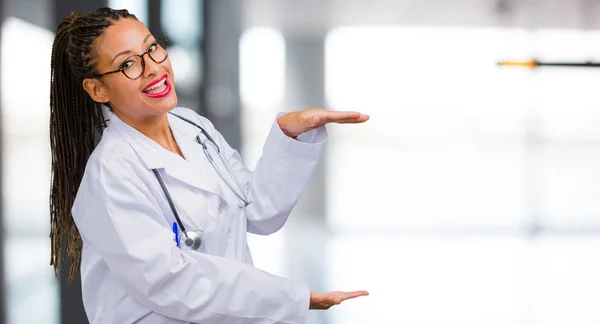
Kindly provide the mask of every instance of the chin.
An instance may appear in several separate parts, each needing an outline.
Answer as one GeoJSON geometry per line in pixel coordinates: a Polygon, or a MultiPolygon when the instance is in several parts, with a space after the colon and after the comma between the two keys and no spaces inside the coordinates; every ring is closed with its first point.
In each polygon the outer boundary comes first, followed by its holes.
{"type": "Polygon", "coordinates": [[[161,103],[162,108],[164,108],[167,112],[173,109],[177,106],[178,102],[178,99],[176,95],[173,90],[173,93],[169,95],[169,98],[165,98],[165,102],[163,103],[161,103]]]}
{"type": "Polygon", "coordinates": [[[148,106],[152,107],[157,111],[164,113],[168,112],[175,108],[177,106],[178,100],[177,96],[174,90],[174,88],[169,95],[165,97],[161,98],[157,100],[157,99],[146,100],[148,106]]]}

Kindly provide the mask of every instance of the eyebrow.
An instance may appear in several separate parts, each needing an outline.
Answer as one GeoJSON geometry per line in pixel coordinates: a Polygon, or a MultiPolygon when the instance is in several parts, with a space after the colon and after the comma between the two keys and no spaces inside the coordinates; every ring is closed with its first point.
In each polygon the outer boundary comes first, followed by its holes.
{"type": "MultiPolygon", "coordinates": [[[[122,55],[129,54],[132,52],[130,50],[126,50],[119,53],[114,57],[110,63],[111,65],[117,58],[118,57],[122,55]]],[[[146,43],[148,39],[148,38],[152,36],[152,34],[147,34],[142,43],[146,43]]]]}

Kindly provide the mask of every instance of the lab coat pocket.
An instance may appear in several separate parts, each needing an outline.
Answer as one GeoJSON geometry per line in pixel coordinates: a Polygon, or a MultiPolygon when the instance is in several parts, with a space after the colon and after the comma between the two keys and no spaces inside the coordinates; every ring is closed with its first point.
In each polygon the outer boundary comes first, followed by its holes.
{"type": "MultiPolygon", "coordinates": [[[[165,186],[168,190],[173,206],[169,204],[166,193],[157,185],[155,190],[159,203],[168,225],[172,227],[175,223],[173,230],[177,230],[180,235],[183,230],[202,233],[202,243],[199,249],[194,249],[195,251],[214,254],[218,250],[213,241],[218,240],[218,234],[220,225],[219,212],[222,200],[219,190],[206,191],[207,184],[203,187],[199,185],[196,175],[190,174],[186,182],[173,178],[169,173],[175,168],[169,168],[164,177],[165,186]],[[175,214],[179,216],[180,221],[177,221],[175,214]]],[[[185,238],[180,238],[180,247],[182,247],[185,238]]],[[[206,179],[206,183],[214,179],[206,179]]]]}
{"type": "Polygon", "coordinates": [[[189,199],[188,207],[185,213],[186,230],[194,232],[194,235],[198,235],[201,241],[201,247],[195,251],[212,254],[218,254],[219,248],[218,239],[219,241],[219,229],[222,221],[219,217],[219,210],[221,203],[220,198],[215,195],[207,195],[199,190],[195,192],[189,199]]]}

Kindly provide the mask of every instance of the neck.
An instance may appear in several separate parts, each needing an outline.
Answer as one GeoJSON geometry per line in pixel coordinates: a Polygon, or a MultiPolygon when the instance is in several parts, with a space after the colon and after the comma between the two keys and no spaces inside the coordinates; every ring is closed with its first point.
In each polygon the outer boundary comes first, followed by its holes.
{"type": "Polygon", "coordinates": [[[124,122],[134,128],[166,149],[183,157],[183,156],[169,126],[167,114],[165,113],[159,115],[143,117],[136,116],[135,118],[123,115],[115,111],[115,114],[124,122]]]}

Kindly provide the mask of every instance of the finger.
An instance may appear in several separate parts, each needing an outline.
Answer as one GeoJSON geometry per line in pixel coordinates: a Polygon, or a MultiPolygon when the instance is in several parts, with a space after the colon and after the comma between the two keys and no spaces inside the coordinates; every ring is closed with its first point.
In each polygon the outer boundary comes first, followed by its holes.
{"type": "Polygon", "coordinates": [[[328,123],[332,122],[331,118],[327,116],[312,116],[310,125],[311,129],[317,128],[328,123]]]}
{"type": "Polygon", "coordinates": [[[362,296],[367,296],[370,294],[366,291],[362,290],[360,291],[346,292],[342,294],[343,295],[339,297],[343,300],[341,301],[354,298],[362,296]]]}
{"type": "Polygon", "coordinates": [[[327,117],[333,120],[350,119],[354,118],[358,118],[362,115],[360,112],[350,111],[343,111],[323,110],[319,110],[315,112],[311,112],[316,116],[327,117]]]}
{"type": "Polygon", "coordinates": [[[351,123],[361,123],[366,121],[370,119],[370,116],[368,115],[362,114],[359,117],[355,118],[348,118],[344,119],[334,120],[334,122],[342,124],[351,123]]]}
{"type": "Polygon", "coordinates": [[[367,115],[362,114],[357,117],[347,118],[335,118],[331,116],[314,116],[313,119],[313,126],[318,127],[325,124],[330,123],[346,124],[351,123],[362,123],[366,121],[371,117],[367,115]]]}

